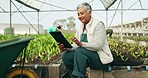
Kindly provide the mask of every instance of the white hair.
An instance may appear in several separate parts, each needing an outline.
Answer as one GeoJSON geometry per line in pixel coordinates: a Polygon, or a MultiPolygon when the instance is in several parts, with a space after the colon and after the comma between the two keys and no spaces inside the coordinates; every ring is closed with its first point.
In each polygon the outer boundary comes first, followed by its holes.
{"type": "Polygon", "coordinates": [[[85,3],[82,3],[77,6],[77,11],[79,8],[83,8],[81,7],[86,8],[84,9],[91,12],[92,10],[91,6],[87,3],[87,2],[83,2],[85,3]]]}

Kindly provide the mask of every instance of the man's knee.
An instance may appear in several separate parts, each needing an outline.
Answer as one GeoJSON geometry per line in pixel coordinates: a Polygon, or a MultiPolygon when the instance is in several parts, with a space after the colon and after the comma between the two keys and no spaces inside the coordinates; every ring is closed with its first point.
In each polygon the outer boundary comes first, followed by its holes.
{"type": "Polygon", "coordinates": [[[86,48],[82,47],[79,47],[75,50],[75,54],[81,56],[82,55],[86,55],[86,48]]]}

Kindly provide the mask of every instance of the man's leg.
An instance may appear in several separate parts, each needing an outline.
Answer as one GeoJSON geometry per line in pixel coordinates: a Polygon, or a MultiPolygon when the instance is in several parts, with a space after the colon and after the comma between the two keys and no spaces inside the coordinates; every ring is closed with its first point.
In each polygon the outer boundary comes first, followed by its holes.
{"type": "Polygon", "coordinates": [[[62,60],[68,71],[71,76],[72,76],[73,69],[74,65],[74,51],[70,52],[66,52],[66,51],[62,53],[62,60]]]}
{"type": "Polygon", "coordinates": [[[82,78],[85,78],[86,73],[86,69],[89,65],[90,68],[97,69],[107,69],[107,66],[106,66],[102,64],[98,55],[97,52],[88,50],[82,47],[80,47],[75,50],[74,61],[74,71],[72,73],[73,75],[78,76],[82,78]]]}

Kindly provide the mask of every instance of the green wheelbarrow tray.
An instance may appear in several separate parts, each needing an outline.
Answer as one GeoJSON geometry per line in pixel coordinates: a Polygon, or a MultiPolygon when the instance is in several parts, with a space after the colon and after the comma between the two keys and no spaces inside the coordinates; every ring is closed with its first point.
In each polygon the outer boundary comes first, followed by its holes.
{"type": "Polygon", "coordinates": [[[32,41],[33,37],[20,37],[22,38],[17,38],[13,39],[0,42],[0,78],[4,78],[7,72],[11,66],[23,50],[23,49],[27,47],[27,46],[31,39],[32,41]]]}

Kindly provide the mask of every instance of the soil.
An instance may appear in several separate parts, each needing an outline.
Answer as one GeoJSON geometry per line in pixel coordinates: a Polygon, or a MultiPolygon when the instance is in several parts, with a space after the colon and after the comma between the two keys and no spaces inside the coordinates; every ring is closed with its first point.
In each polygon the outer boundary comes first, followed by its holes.
{"type": "Polygon", "coordinates": [[[124,57],[125,58],[123,59],[128,58],[128,60],[124,61],[120,58],[122,57],[116,55],[115,52],[112,52],[114,59],[114,60],[111,64],[111,65],[120,66],[132,66],[143,65],[144,60],[139,59],[141,58],[136,58],[128,54],[124,53],[123,52],[124,57]]]}
{"type": "Polygon", "coordinates": [[[61,60],[61,54],[59,53],[50,58],[50,60],[48,60],[45,62],[42,61],[40,57],[35,58],[33,61],[29,62],[29,64],[55,64],[61,60]]]}
{"type": "MultiPolygon", "coordinates": [[[[141,58],[136,58],[128,54],[124,53],[123,52],[124,58],[128,58],[129,59],[125,61],[121,59],[121,57],[116,55],[115,52],[112,52],[114,59],[114,60],[111,64],[111,65],[116,66],[134,66],[143,65],[144,60],[139,59],[141,58]]],[[[46,63],[43,63],[40,57],[36,58],[31,62],[29,63],[36,64],[51,64],[56,63],[61,60],[61,54],[60,53],[55,55],[50,59],[51,60],[44,62],[46,63]]]]}

